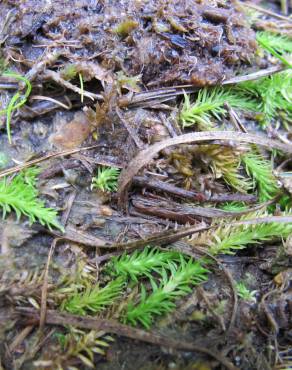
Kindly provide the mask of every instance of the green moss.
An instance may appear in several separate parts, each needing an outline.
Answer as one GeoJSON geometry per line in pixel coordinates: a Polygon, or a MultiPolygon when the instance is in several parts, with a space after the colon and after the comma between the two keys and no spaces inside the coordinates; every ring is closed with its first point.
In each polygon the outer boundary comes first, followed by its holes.
{"type": "Polygon", "coordinates": [[[128,36],[132,31],[138,27],[138,22],[131,19],[126,19],[120,23],[114,28],[114,32],[119,35],[119,36],[124,37],[128,36]]]}
{"type": "Polygon", "coordinates": [[[76,66],[73,64],[68,64],[60,71],[61,77],[66,80],[71,80],[75,78],[77,74],[76,66]]]}

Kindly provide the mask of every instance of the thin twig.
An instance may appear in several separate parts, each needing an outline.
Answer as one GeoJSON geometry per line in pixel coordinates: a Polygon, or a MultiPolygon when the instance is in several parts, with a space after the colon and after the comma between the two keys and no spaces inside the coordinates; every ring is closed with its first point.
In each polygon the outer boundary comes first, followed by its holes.
{"type": "Polygon", "coordinates": [[[45,269],[43,284],[41,292],[41,298],[40,319],[39,326],[41,330],[42,330],[45,324],[46,319],[47,305],[47,295],[48,283],[49,267],[51,260],[53,254],[56,246],[57,242],[61,240],[60,238],[55,238],[52,243],[49,252],[45,269]]]}
{"type": "Polygon", "coordinates": [[[229,327],[228,325],[227,333],[229,333],[233,327],[235,322],[238,308],[238,298],[236,290],[235,282],[230,272],[223,264],[218,261],[220,266],[225,274],[228,280],[232,290],[233,296],[233,307],[232,314],[230,320],[229,327]]]}
{"type": "Polygon", "coordinates": [[[124,243],[113,244],[109,247],[113,248],[127,250],[131,250],[146,246],[147,245],[154,246],[172,243],[179,240],[184,237],[203,231],[207,230],[211,227],[204,224],[199,225],[195,225],[190,227],[183,227],[177,230],[170,230],[164,231],[157,233],[152,234],[148,237],[141,239],[124,243]]]}
{"type": "Polygon", "coordinates": [[[285,69],[286,68],[282,65],[278,65],[269,68],[252,73],[247,75],[239,76],[230,79],[223,82],[222,85],[228,85],[235,84],[248,81],[257,80],[264,77],[277,73],[285,69]]]}
{"type": "MultiPolygon", "coordinates": [[[[165,102],[174,99],[178,96],[184,95],[186,93],[188,94],[199,91],[199,88],[193,85],[189,84],[187,85],[182,85],[174,86],[170,88],[163,88],[151,90],[147,92],[143,92],[121,97],[118,104],[121,107],[138,107],[143,106],[144,108],[146,102],[150,106],[154,104],[165,102]]],[[[285,69],[284,65],[278,65],[272,67],[248,74],[247,75],[237,76],[222,82],[222,85],[227,85],[236,84],[242,82],[255,80],[259,79],[263,77],[269,76],[285,69]]]]}
{"type": "MultiPolygon", "coordinates": [[[[216,262],[227,278],[232,290],[233,294],[233,307],[232,314],[231,316],[229,325],[226,332],[229,333],[232,328],[233,328],[235,321],[238,308],[238,299],[234,280],[230,272],[224,265],[221,261],[220,261],[214,256],[206,251],[205,249],[201,248],[197,248],[197,250],[195,251],[202,253],[202,254],[207,256],[216,262]]],[[[184,248],[181,252],[190,256],[194,258],[197,258],[193,251],[190,251],[184,248]]],[[[195,247],[191,245],[192,249],[195,247]]]]}
{"type": "Polygon", "coordinates": [[[145,176],[136,176],[132,179],[135,186],[144,187],[171,194],[176,197],[188,199],[198,202],[210,202],[217,203],[233,201],[253,203],[257,200],[256,196],[248,194],[242,194],[238,193],[230,194],[226,193],[222,194],[217,194],[209,195],[205,193],[200,192],[196,192],[192,190],[187,190],[163,181],[157,180],[152,179],[145,176]]]}
{"type": "Polygon", "coordinates": [[[69,195],[66,201],[66,209],[62,215],[61,222],[64,227],[66,226],[68,220],[73,204],[77,194],[77,192],[75,188],[69,195]]]}
{"type": "Polygon", "coordinates": [[[96,148],[100,145],[95,145],[93,146],[74,149],[65,150],[58,152],[54,153],[50,153],[46,155],[30,161],[24,163],[11,168],[5,170],[1,172],[0,173],[0,178],[16,173],[24,169],[37,164],[45,161],[51,159],[69,155],[77,153],[86,150],[91,150],[96,148]]]}
{"type": "Polygon", "coordinates": [[[89,92],[90,91],[82,90],[82,89],[63,79],[58,73],[51,70],[46,70],[43,74],[43,78],[46,79],[51,79],[62,86],[68,89],[73,91],[78,94],[82,96],[82,95],[89,98],[94,101],[95,100],[103,101],[104,99],[102,95],[89,92]]]}
{"type": "MultiPolygon", "coordinates": [[[[170,120],[166,118],[165,114],[161,112],[159,112],[159,117],[164,126],[166,127],[171,137],[172,137],[178,136],[178,132],[177,134],[175,127],[172,125],[170,120]]],[[[181,135],[181,132],[180,133],[181,135]]]]}
{"type": "Polygon", "coordinates": [[[135,129],[124,119],[122,112],[117,106],[116,108],[116,112],[119,118],[123,124],[136,145],[139,149],[143,149],[145,148],[145,144],[142,141],[137,134],[135,129]]]}
{"type": "Polygon", "coordinates": [[[128,193],[134,177],[138,175],[139,171],[150,162],[160,151],[172,146],[193,143],[202,143],[208,141],[220,140],[225,141],[232,141],[260,145],[269,149],[278,149],[286,153],[292,154],[292,146],[280,142],[275,140],[265,138],[261,136],[230,131],[204,131],[200,132],[194,132],[167,139],[152,145],[145,149],[139,152],[137,156],[131,160],[127,167],[123,169],[120,175],[119,180],[118,198],[119,200],[118,204],[120,209],[127,211],[128,207],[128,193]]]}
{"type": "Polygon", "coordinates": [[[245,2],[245,3],[240,2],[241,5],[246,7],[254,9],[260,12],[271,16],[275,18],[283,20],[289,23],[292,23],[292,19],[288,17],[283,16],[272,11],[268,9],[263,8],[255,4],[249,2],[245,2]]]}
{"type": "Polygon", "coordinates": [[[25,339],[31,332],[33,330],[34,326],[32,325],[28,325],[17,335],[8,347],[8,351],[11,353],[13,353],[17,348],[25,339]]]}
{"type": "Polygon", "coordinates": [[[31,69],[26,73],[25,78],[30,81],[32,81],[40,75],[48,66],[52,66],[60,56],[60,53],[56,51],[46,51],[41,57],[41,58],[37,63],[33,63],[31,69]]]}
{"type": "Polygon", "coordinates": [[[59,101],[50,97],[39,95],[34,95],[29,98],[31,100],[35,100],[48,101],[53,103],[67,110],[70,110],[71,108],[71,107],[66,105],[59,101]]]}
{"type": "Polygon", "coordinates": [[[61,238],[65,240],[71,241],[78,244],[84,245],[89,247],[100,248],[112,248],[110,242],[103,239],[77,229],[71,225],[68,225],[66,228],[64,233],[62,234],[56,231],[49,230],[43,227],[38,227],[44,232],[46,232],[55,237],[61,238]]]}
{"type": "Polygon", "coordinates": [[[223,332],[227,331],[226,330],[226,327],[222,316],[216,313],[216,312],[213,308],[211,303],[209,299],[205,293],[204,289],[202,287],[198,286],[197,289],[197,291],[205,303],[208,309],[212,315],[218,322],[223,332]]]}
{"type": "MultiPolygon", "coordinates": [[[[238,370],[238,368],[231,363],[228,359],[215,350],[204,347],[188,342],[181,340],[177,341],[171,338],[153,332],[135,328],[121,324],[115,321],[102,318],[102,319],[86,316],[79,316],[62,313],[62,314],[54,310],[47,310],[46,323],[49,324],[67,326],[67,325],[86,329],[101,331],[118,335],[148,343],[178,350],[198,352],[208,355],[215,359],[223,365],[229,370],[238,370]]],[[[20,307],[16,310],[23,315],[32,318],[37,321],[39,320],[39,314],[37,310],[24,307],[20,307]]]]}
{"type": "Polygon", "coordinates": [[[273,334],[276,335],[278,334],[279,328],[279,327],[276,321],[269,311],[265,301],[269,296],[274,294],[277,293],[279,294],[279,292],[277,288],[276,289],[269,291],[265,294],[262,297],[259,307],[262,308],[273,331],[273,334]]]}

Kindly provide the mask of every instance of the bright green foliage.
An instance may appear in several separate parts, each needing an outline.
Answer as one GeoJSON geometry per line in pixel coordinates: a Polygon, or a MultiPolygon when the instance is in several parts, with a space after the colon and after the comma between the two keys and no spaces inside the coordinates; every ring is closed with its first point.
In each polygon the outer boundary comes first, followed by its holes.
{"type": "MultiPolygon", "coordinates": [[[[3,73],[4,78],[5,77],[9,77],[14,78],[17,80],[24,82],[26,86],[26,90],[24,95],[23,98],[20,94],[19,97],[20,101],[15,104],[13,108],[16,109],[21,107],[27,100],[27,99],[31,92],[32,88],[32,86],[29,80],[22,76],[16,73],[12,72],[7,72],[3,73]]],[[[3,109],[5,110],[0,110],[0,114],[5,114],[7,113],[7,109],[3,109]]]]}
{"type": "Polygon", "coordinates": [[[257,32],[256,37],[257,40],[260,45],[274,56],[280,60],[281,60],[283,64],[287,65],[288,67],[292,68],[292,64],[282,55],[285,53],[292,53],[292,39],[288,37],[271,33],[269,32],[257,32]]]}
{"type": "Polygon", "coordinates": [[[35,222],[39,222],[43,225],[49,228],[54,227],[63,230],[62,226],[58,222],[56,217],[58,212],[51,208],[46,208],[44,202],[38,198],[38,191],[36,187],[36,177],[39,171],[33,167],[22,172],[11,179],[3,178],[5,179],[0,180],[0,205],[2,208],[3,214],[3,218],[12,211],[15,211],[18,220],[23,215],[27,216],[31,224],[35,222]]]}
{"type": "MultiPolygon", "coordinates": [[[[225,224],[216,229],[210,236],[212,241],[206,243],[209,244],[209,252],[215,255],[220,254],[234,254],[236,250],[240,250],[245,248],[249,245],[256,244],[276,238],[284,238],[289,236],[292,232],[292,223],[270,222],[264,222],[257,224],[246,224],[234,226],[234,225],[225,224]]],[[[245,216],[241,218],[241,221],[268,216],[260,212],[256,212],[256,213],[245,216]]]]}
{"type": "Polygon", "coordinates": [[[292,38],[286,37],[288,36],[278,35],[273,33],[267,32],[257,32],[256,36],[258,41],[261,42],[267,43],[271,47],[277,51],[279,53],[287,52],[288,53],[292,53],[292,38]]]}
{"type": "Polygon", "coordinates": [[[22,76],[16,73],[12,72],[5,72],[2,76],[10,77],[14,78],[25,83],[26,87],[26,90],[23,96],[18,92],[12,97],[6,109],[0,110],[0,115],[2,114],[6,114],[6,126],[9,143],[13,142],[12,141],[11,136],[11,132],[10,128],[11,118],[13,111],[19,108],[23,105],[24,105],[31,92],[32,88],[32,86],[29,80],[22,76]]]}
{"type": "Polygon", "coordinates": [[[24,182],[32,187],[36,187],[37,185],[37,178],[41,171],[40,168],[36,167],[31,167],[24,169],[21,173],[23,176],[24,182]]]}
{"type": "Polygon", "coordinates": [[[90,314],[88,313],[94,314],[103,310],[107,307],[111,305],[114,301],[117,298],[121,295],[124,285],[124,279],[118,278],[108,283],[105,287],[101,288],[98,286],[93,287],[89,285],[84,292],[77,292],[73,295],[66,301],[62,304],[62,308],[67,311],[73,314],[83,315],[90,314]]]}
{"type": "Polygon", "coordinates": [[[150,280],[152,287],[152,293],[148,295],[144,286],[141,287],[141,292],[140,301],[137,305],[132,302],[128,304],[125,320],[126,321],[133,325],[140,323],[145,327],[149,328],[154,320],[154,316],[158,316],[171,311],[175,308],[175,300],[179,297],[183,296],[191,292],[190,285],[196,285],[207,280],[208,269],[203,268],[199,261],[194,262],[191,258],[188,261],[181,256],[179,264],[170,264],[168,269],[172,272],[169,277],[165,269],[162,270],[162,276],[159,287],[154,280],[150,280]]]}
{"type": "Polygon", "coordinates": [[[292,119],[292,71],[288,70],[254,81],[247,81],[240,84],[234,89],[244,90],[243,91],[252,98],[258,101],[257,110],[263,113],[266,121],[277,118],[279,111],[285,112],[288,119],[292,119]]]}
{"type": "Polygon", "coordinates": [[[291,195],[285,194],[282,195],[278,202],[278,203],[280,206],[281,210],[285,211],[290,213],[292,209],[292,200],[291,195]]]}
{"type": "Polygon", "coordinates": [[[256,291],[250,291],[243,282],[239,282],[238,284],[237,282],[235,288],[236,286],[237,295],[242,299],[246,301],[251,301],[255,302],[256,301],[255,294],[258,292],[256,291]]]}
{"type": "Polygon", "coordinates": [[[219,87],[211,89],[204,88],[200,90],[194,104],[190,104],[190,99],[188,95],[184,93],[185,100],[180,114],[180,118],[183,128],[197,124],[200,130],[211,130],[214,126],[211,120],[212,116],[218,119],[226,114],[226,110],[224,107],[224,103],[228,103],[231,107],[246,110],[256,110],[256,105],[246,96],[240,92],[235,93],[230,89],[219,87]]]}
{"type": "Polygon", "coordinates": [[[272,199],[276,196],[279,191],[276,178],[274,176],[272,170],[271,162],[265,159],[260,155],[251,150],[251,152],[242,156],[242,160],[245,165],[246,170],[248,174],[254,181],[254,185],[256,185],[258,189],[259,201],[264,202],[272,199]]]}
{"type": "Polygon", "coordinates": [[[60,72],[61,77],[66,80],[71,80],[75,78],[77,74],[77,69],[75,64],[67,64],[60,72]]]}
{"type": "Polygon", "coordinates": [[[210,89],[205,88],[200,90],[194,104],[190,104],[190,97],[185,94],[185,100],[180,115],[180,120],[184,128],[192,126],[196,124],[200,130],[211,130],[215,127],[212,121],[212,116],[218,120],[227,112],[223,104],[226,102],[233,108],[248,111],[255,111],[263,114],[264,122],[277,118],[279,112],[285,113],[288,120],[292,120],[292,70],[287,70],[255,81],[247,81],[230,88],[217,87],[210,89]]]}
{"type": "Polygon", "coordinates": [[[145,328],[149,329],[153,322],[155,316],[162,315],[171,311],[175,308],[175,304],[171,295],[164,291],[162,286],[157,286],[155,282],[151,279],[152,289],[152,293],[148,296],[145,288],[142,284],[141,291],[140,302],[136,305],[129,303],[127,308],[126,317],[126,322],[130,323],[131,325],[135,326],[140,322],[145,328]]]}
{"type": "Polygon", "coordinates": [[[227,202],[229,203],[224,203],[220,208],[226,211],[239,212],[247,210],[247,206],[242,202],[227,202]]]}
{"type": "Polygon", "coordinates": [[[160,274],[162,268],[168,269],[171,265],[171,261],[179,261],[179,254],[175,252],[162,251],[155,248],[147,247],[142,251],[137,250],[131,254],[124,253],[121,257],[114,257],[106,270],[111,273],[118,276],[130,277],[131,280],[138,282],[138,278],[142,276],[146,276],[151,280],[153,271],[160,274]]]}
{"type": "Polygon", "coordinates": [[[104,191],[112,192],[117,190],[117,183],[120,171],[116,168],[111,167],[105,168],[103,168],[99,167],[97,176],[92,178],[92,183],[91,187],[92,189],[96,188],[101,190],[104,191]]]}
{"type": "Polygon", "coordinates": [[[189,285],[196,285],[202,282],[207,280],[207,275],[206,275],[209,271],[203,267],[199,261],[195,261],[191,259],[185,259],[181,254],[180,258],[180,262],[177,268],[174,266],[170,266],[171,276],[167,279],[165,275],[163,277],[163,290],[175,296],[185,295],[192,291],[189,285]]]}

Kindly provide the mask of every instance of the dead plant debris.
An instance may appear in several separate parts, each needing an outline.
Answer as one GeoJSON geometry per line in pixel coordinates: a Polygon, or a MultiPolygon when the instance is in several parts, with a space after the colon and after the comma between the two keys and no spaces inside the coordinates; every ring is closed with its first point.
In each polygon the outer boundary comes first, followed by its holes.
{"type": "Polygon", "coordinates": [[[0,369],[102,369],[180,370],[224,369],[286,370],[292,368],[291,335],[292,311],[292,219],[291,182],[292,66],[291,1],[237,2],[226,0],[124,0],[0,1],[0,207],[3,217],[0,228],[0,369]]]}

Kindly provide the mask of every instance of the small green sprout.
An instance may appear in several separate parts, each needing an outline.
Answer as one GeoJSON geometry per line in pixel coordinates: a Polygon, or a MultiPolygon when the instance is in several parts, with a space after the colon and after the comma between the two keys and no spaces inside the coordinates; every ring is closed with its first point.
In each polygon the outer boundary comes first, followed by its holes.
{"type": "Polygon", "coordinates": [[[285,212],[291,213],[292,211],[292,202],[291,195],[285,194],[283,194],[279,200],[278,202],[280,206],[280,209],[284,211],[285,212]]]}
{"type": "Polygon", "coordinates": [[[263,115],[263,124],[272,119],[277,118],[279,112],[287,117],[287,121],[292,120],[292,75],[291,70],[286,70],[255,81],[246,81],[232,87],[225,87],[205,88],[200,90],[197,95],[195,102],[191,104],[189,95],[185,94],[185,100],[180,115],[180,122],[184,128],[197,125],[200,130],[210,130],[214,129],[215,125],[212,121],[212,117],[219,120],[227,113],[224,103],[228,103],[231,108],[240,109],[244,111],[250,111],[257,112],[263,115]]]}
{"type": "Polygon", "coordinates": [[[282,55],[285,53],[292,53],[292,39],[288,37],[271,33],[269,32],[257,32],[256,37],[256,38],[258,42],[261,46],[263,48],[269,52],[275,57],[279,59],[282,63],[290,68],[292,68],[292,64],[282,55]]]}
{"type": "Polygon", "coordinates": [[[67,64],[60,72],[61,77],[66,80],[71,80],[75,78],[77,74],[77,70],[76,65],[71,63],[72,64],[67,64]]]}
{"type": "Polygon", "coordinates": [[[226,202],[228,203],[224,203],[220,208],[226,211],[239,212],[247,210],[247,207],[244,202],[226,202]]]}
{"type": "Polygon", "coordinates": [[[57,339],[60,346],[63,351],[64,351],[66,344],[66,335],[63,333],[58,332],[54,333],[53,337],[57,339]]]}
{"type": "Polygon", "coordinates": [[[252,151],[242,156],[242,160],[245,166],[248,175],[252,178],[254,182],[254,186],[257,186],[258,190],[259,200],[260,202],[264,202],[273,199],[279,192],[279,187],[276,179],[274,175],[273,175],[271,162],[265,159],[259,154],[253,151],[252,151]]]}
{"type": "Polygon", "coordinates": [[[97,176],[92,178],[92,182],[91,189],[99,189],[105,192],[113,192],[117,190],[117,183],[120,171],[119,169],[111,167],[105,168],[103,168],[99,167],[97,176]]]}
{"type": "Polygon", "coordinates": [[[141,81],[142,75],[131,76],[127,76],[123,71],[119,71],[116,73],[117,77],[117,81],[120,89],[123,88],[130,90],[128,91],[136,92],[140,92],[139,83],[141,83],[141,81]]]}
{"type": "Polygon", "coordinates": [[[129,35],[132,31],[138,27],[139,23],[136,21],[129,18],[124,20],[115,27],[113,31],[121,37],[125,37],[129,35]]]}
{"type": "Polygon", "coordinates": [[[161,274],[162,278],[159,286],[152,278],[150,281],[152,288],[152,292],[148,296],[144,286],[142,284],[141,289],[140,300],[138,303],[130,302],[128,305],[124,320],[135,326],[140,322],[146,329],[150,327],[155,317],[172,311],[175,307],[175,300],[190,293],[191,291],[190,285],[197,285],[207,280],[207,276],[208,270],[203,267],[199,261],[187,260],[181,256],[179,264],[172,264],[168,267],[171,272],[170,276],[168,276],[166,269],[162,269],[161,274]]]}
{"type": "Polygon", "coordinates": [[[63,230],[63,228],[57,220],[57,212],[51,208],[46,208],[43,201],[38,198],[38,191],[36,187],[36,177],[39,171],[33,167],[22,172],[11,179],[5,178],[0,181],[0,206],[2,209],[4,219],[9,212],[15,211],[18,220],[23,215],[27,216],[31,224],[37,221],[50,229],[53,227],[63,230]]]}
{"type": "Polygon", "coordinates": [[[101,288],[98,285],[94,287],[88,286],[85,291],[81,292],[77,292],[71,296],[65,301],[63,302],[62,307],[64,310],[77,315],[95,314],[103,310],[107,307],[111,305],[121,294],[124,286],[124,278],[118,278],[108,283],[105,287],[101,288]]]}
{"type": "Polygon", "coordinates": [[[256,106],[253,101],[242,93],[234,93],[230,88],[214,87],[216,88],[209,89],[205,88],[200,90],[197,96],[195,103],[191,104],[189,96],[184,93],[185,100],[180,115],[180,120],[183,127],[189,127],[197,124],[201,130],[210,130],[214,128],[214,125],[211,120],[212,116],[220,120],[220,118],[226,114],[226,109],[223,104],[228,103],[231,107],[246,110],[256,110],[256,106]]]}
{"type": "Polygon", "coordinates": [[[113,257],[107,268],[107,271],[111,272],[112,275],[130,277],[131,281],[138,282],[138,278],[144,276],[150,279],[152,278],[152,273],[155,272],[160,274],[162,268],[169,268],[171,265],[171,261],[179,261],[179,254],[176,252],[162,251],[155,248],[147,247],[142,251],[137,250],[131,254],[124,253],[121,257],[113,257]]]}
{"type": "Polygon", "coordinates": [[[255,296],[257,292],[256,290],[252,291],[249,290],[243,282],[237,282],[235,286],[238,297],[246,301],[256,302],[256,298],[255,296]]]}
{"type": "Polygon", "coordinates": [[[280,112],[284,112],[286,115],[288,120],[292,119],[292,70],[287,70],[267,77],[265,77],[255,81],[248,81],[241,83],[234,88],[235,89],[242,91],[257,102],[257,111],[262,112],[264,116],[263,123],[264,125],[273,119],[277,118],[280,112]]]}
{"type": "MultiPolygon", "coordinates": [[[[262,222],[264,223],[235,225],[224,224],[216,229],[211,236],[211,241],[207,242],[209,246],[209,252],[215,255],[220,254],[234,254],[236,250],[240,250],[245,248],[249,245],[256,245],[262,242],[278,238],[287,238],[292,232],[292,223],[270,222],[262,222]]],[[[246,215],[239,220],[243,221],[250,219],[265,217],[267,214],[262,211],[246,215]]]]}
{"type": "Polygon", "coordinates": [[[81,73],[79,73],[80,88],[81,92],[81,103],[83,103],[84,99],[84,85],[83,78],[81,73]]]}
{"type": "Polygon", "coordinates": [[[10,144],[12,143],[10,126],[12,113],[17,109],[24,105],[27,100],[27,99],[31,92],[32,88],[30,81],[26,78],[16,73],[12,72],[5,72],[2,76],[15,78],[16,80],[24,82],[26,86],[26,90],[23,96],[18,92],[14,95],[13,96],[8,104],[7,108],[0,110],[0,115],[2,114],[6,114],[6,127],[8,138],[8,140],[10,144]]]}

